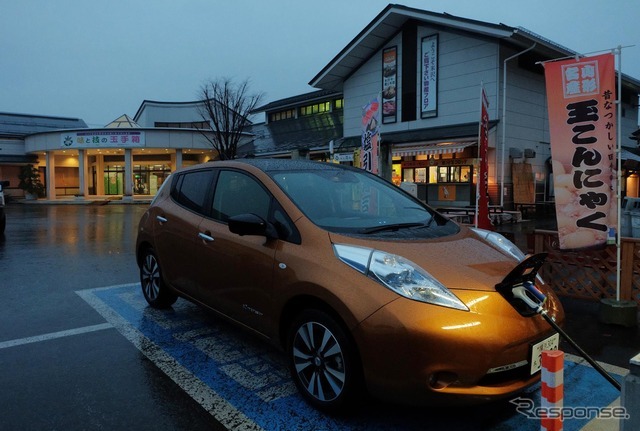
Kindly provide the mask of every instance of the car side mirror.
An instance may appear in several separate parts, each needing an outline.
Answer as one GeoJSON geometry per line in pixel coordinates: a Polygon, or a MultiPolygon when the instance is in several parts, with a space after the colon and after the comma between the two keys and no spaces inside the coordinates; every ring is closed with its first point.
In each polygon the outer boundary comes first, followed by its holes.
{"type": "Polygon", "coordinates": [[[278,234],[274,226],[257,215],[249,213],[233,216],[228,219],[228,226],[230,231],[241,236],[247,235],[264,236],[268,239],[274,239],[278,238],[278,234]]]}

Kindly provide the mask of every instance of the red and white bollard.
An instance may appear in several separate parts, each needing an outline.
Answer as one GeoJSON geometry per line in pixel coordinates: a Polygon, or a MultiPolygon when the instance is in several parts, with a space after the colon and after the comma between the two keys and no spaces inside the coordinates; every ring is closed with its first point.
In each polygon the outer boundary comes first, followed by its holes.
{"type": "Polygon", "coordinates": [[[541,406],[543,410],[543,416],[541,419],[541,431],[561,431],[563,428],[563,419],[562,415],[564,388],[564,379],[563,375],[564,369],[564,352],[557,350],[551,351],[542,351],[542,364],[541,379],[542,383],[541,392],[541,406]]]}

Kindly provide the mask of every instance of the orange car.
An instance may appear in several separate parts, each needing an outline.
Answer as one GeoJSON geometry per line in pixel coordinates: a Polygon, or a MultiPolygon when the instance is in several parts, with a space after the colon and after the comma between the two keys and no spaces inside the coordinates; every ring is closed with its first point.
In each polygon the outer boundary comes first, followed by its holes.
{"type": "Polygon", "coordinates": [[[541,263],[531,266],[517,247],[496,233],[460,226],[387,181],[358,169],[333,164],[298,160],[246,159],[203,164],[178,170],[169,177],[140,221],[137,242],[137,257],[144,297],[152,307],[167,308],[180,296],[203,305],[285,349],[293,379],[304,398],[314,406],[329,411],[345,408],[366,392],[378,398],[407,403],[476,402],[510,396],[538,381],[540,350],[557,348],[558,336],[544,319],[511,291],[533,282],[546,298],[542,306],[560,324],[564,318],[559,300],[535,273],[541,263]]]}

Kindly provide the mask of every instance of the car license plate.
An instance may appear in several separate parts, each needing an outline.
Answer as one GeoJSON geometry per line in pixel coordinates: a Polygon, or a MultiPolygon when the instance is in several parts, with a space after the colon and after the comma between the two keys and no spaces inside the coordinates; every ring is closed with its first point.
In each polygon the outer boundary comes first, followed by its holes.
{"type": "Polygon", "coordinates": [[[541,359],[542,351],[547,350],[558,350],[559,344],[559,334],[557,333],[542,341],[532,345],[531,354],[531,358],[530,362],[531,366],[531,374],[538,372],[542,367],[541,363],[541,359]]]}

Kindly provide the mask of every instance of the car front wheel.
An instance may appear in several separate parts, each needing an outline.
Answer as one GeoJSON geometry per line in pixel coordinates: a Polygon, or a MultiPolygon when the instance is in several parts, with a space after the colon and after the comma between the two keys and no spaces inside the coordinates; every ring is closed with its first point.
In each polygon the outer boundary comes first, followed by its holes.
{"type": "Polygon", "coordinates": [[[144,251],[140,268],[140,278],[142,290],[144,296],[149,305],[155,308],[167,308],[174,304],[177,299],[177,295],[171,291],[163,282],[161,270],[159,263],[153,249],[149,248],[144,251]]]}
{"type": "Polygon", "coordinates": [[[324,411],[335,412],[343,411],[347,407],[353,405],[362,388],[360,367],[355,348],[342,325],[327,313],[317,310],[306,310],[297,317],[290,328],[288,340],[288,352],[291,374],[298,389],[303,396],[311,405],[324,411]]]}

